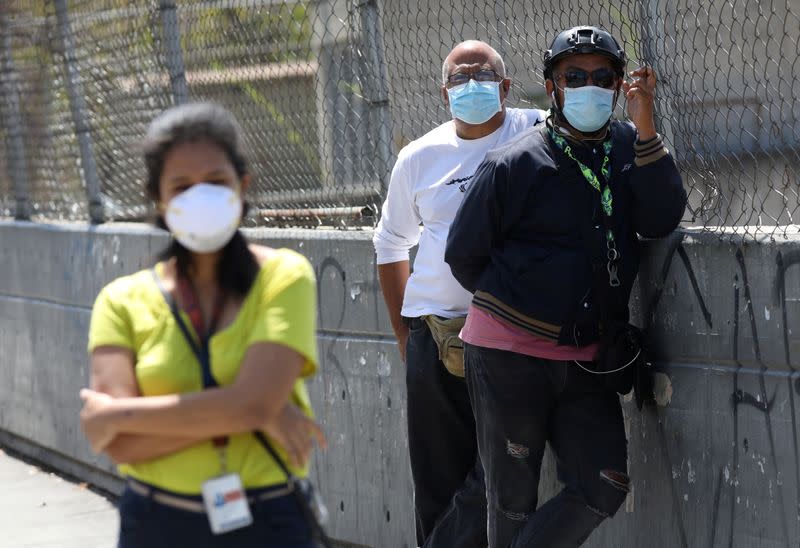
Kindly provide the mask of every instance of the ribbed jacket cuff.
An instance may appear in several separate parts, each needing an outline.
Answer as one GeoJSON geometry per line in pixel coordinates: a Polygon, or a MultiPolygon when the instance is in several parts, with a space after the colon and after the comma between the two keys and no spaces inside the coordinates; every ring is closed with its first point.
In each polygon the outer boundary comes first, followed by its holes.
{"type": "Polygon", "coordinates": [[[667,155],[669,151],[664,145],[662,136],[659,133],[657,136],[644,142],[636,141],[634,145],[635,158],[634,162],[637,167],[641,167],[654,162],[667,155]]]}

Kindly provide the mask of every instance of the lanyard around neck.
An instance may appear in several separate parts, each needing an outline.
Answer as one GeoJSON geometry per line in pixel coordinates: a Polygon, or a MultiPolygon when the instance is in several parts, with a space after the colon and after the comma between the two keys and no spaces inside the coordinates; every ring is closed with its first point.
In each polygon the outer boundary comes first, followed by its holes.
{"type": "MultiPolygon", "coordinates": [[[[202,314],[194,289],[189,281],[180,275],[177,279],[177,287],[181,294],[182,301],[199,340],[199,344],[192,336],[182,318],[176,302],[172,295],[165,289],[154,267],[151,272],[155,282],[169,306],[177,325],[198,361],[201,368],[203,388],[205,389],[219,386],[211,370],[209,343],[211,337],[215,331],[225,303],[225,293],[221,292],[216,300],[208,330],[204,328],[202,314]]],[[[218,450],[223,471],[226,466],[226,458],[224,450],[228,443],[228,436],[220,436],[212,439],[214,445],[218,450]]]]}
{"type": "MultiPolygon", "coordinates": [[[[177,288],[180,294],[184,309],[190,320],[199,341],[199,345],[191,344],[195,341],[185,331],[184,334],[192,346],[194,351],[201,363],[203,382],[204,388],[217,387],[218,383],[212,374],[210,362],[210,340],[215,332],[225,304],[225,293],[220,291],[213,308],[208,328],[204,324],[203,317],[195,289],[187,278],[183,276],[177,276],[177,288]]],[[[181,318],[177,314],[175,318],[181,318]]]]}
{"type": "Polygon", "coordinates": [[[617,263],[620,257],[619,252],[617,251],[611,223],[611,219],[613,212],[613,198],[609,183],[610,179],[610,157],[612,149],[612,142],[610,138],[603,142],[604,157],[601,166],[601,172],[603,179],[603,185],[595,172],[574,156],[571,145],[550,127],[549,134],[553,141],[564,153],[568,157],[577,165],[583,176],[587,181],[600,195],[600,202],[603,210],[606,241],[608,251],[607,256],[608,260],[607,267],[609,275],[609,284],[613,287],[619,287],[620,283],[617,273],[617,263]]]}
{"type": "Polygon", "coordinates": [[[604,181],[602,185],[597,175],[586,165],[574,156],[571,145],[567,143],[566,139],[551,129],[550,136],[556,144],[564,153],[569,158],[578,166],[582,174],[589,184],[601,194],[601,205],[606,216],[611,218],[613,210],[613,201],[611,191],[608,182],[610,179],[610,156],[612,148],[611,138],[603,142],[604,157],[601,167],[601,171],[604,181]]]}
{"type": "Polygon", "coordinates": [[[190,280],[183,276],[179,276],[177,285],[185,311],[189,317],[193,327],[202,345],[207,346],[208,342],[215,332],[224,307],[226,296],[224,291],[220,291],[214,304],[209,324],[207,330],[206,328],[196,292],[190,280]]]}

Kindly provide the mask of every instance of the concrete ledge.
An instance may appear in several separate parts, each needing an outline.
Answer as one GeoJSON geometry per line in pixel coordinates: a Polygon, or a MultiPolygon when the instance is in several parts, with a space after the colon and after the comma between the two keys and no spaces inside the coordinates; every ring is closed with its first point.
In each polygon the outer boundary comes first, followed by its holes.
{"type": "Polygon", "coordinates": [[[4,430],[0,430],[0,447],[8,449],[32,461],[43,464],[52,469],[58,470],[60,474],[79,479],[115,497],[120,495],[124,487],[124,481],[118,475],[89,463],[72,458],[51,448],[40,445],[32,441],[4,430]]]}
{"type": "Polygon", "coordinates": [[[639,302],[642,324],[649,327],[651,343],[656,356],[667,360],[704,362],[794,371],[800,364],[800,268],[795,267],[800,261],[800,236],[794,235],[781,240],[755,243],[740,236],[683,231],[664,240],[646,243],[646,258],[641,269],[639,302]]]}

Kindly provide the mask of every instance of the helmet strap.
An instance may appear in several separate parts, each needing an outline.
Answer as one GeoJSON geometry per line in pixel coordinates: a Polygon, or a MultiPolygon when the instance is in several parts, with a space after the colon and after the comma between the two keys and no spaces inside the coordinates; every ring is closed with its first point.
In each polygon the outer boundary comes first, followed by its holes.
{"type": "Polygon", "coordinates": [[[553,112],[555,116],[560,122],[564,123],[568,123],[562,112],[562,105],[559,104],[558,97],[556,90],[559,89],[557,85],[553,79],[554,89],[552,93],[551,92],[552,108],[553,112]]]}

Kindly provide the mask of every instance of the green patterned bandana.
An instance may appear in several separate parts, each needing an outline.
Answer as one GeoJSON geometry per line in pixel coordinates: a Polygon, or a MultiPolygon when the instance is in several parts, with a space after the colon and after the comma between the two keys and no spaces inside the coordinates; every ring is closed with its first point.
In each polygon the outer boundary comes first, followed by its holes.
{"type": "MultiPolygon", "coordinates": [[[[601,205],[605,215],[609,218],[612,216],[613,208],[613,200],[611,191],[608,183],[610,179],[610,156],[612,148],[612,143],[610,138],[603,143],[604,155],[601,171],[605,184],[601,185],[600,181],[596,174],[587,166],[574,156],[571,146],[563,137],[559,135],[551,128],[549,132],[551,137],[556,144],[565,154],[569,158],[576,163],[584,177],[591,186],[600,193],[601,205]]],[[[612,231],[608,230],[606,235],[608,242],[613,242],[614,238],[612,231]]]]}

